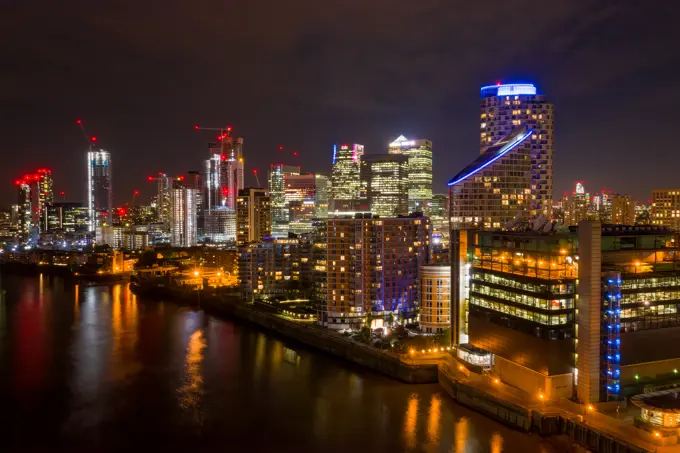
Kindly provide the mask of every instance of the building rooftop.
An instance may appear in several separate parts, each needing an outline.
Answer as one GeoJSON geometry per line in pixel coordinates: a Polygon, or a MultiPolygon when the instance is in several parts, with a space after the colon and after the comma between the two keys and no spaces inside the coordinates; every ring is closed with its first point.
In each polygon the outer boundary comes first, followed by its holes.
{"type": "Polygon", "coordinates": [[[640,394],[631,397],[631,402],[638,407],[654,411],[662,411],[668,413],[673,413],[680,414],[680,388],[675,388],[656,392],[640,394]]]}
{"type": "Polygon", "coordinates": [[[537,90],[534,84],[528,83],[502,84],[499,83],[495,85],[484,86],[480,89],[482,98],[499,96],[530,95],[537,95],[537,90]]]}

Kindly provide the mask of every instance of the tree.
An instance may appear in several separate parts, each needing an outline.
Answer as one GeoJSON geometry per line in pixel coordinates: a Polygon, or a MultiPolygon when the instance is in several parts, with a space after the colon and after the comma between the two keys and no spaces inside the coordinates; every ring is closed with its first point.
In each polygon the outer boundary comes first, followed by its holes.
{"type": "Polygon", "coordinates": [[[149,251],[147,250],[142,253],[139,258],[136,264],[135,263],[135,268],[144,268],[151,267],[157,263],[158,259],[155,251],[149,251]]]}
{"type": "Polygon", "coordinates": [[[394,324],[395,320],[394,314],[390,312],[388,316],[388,324],[390,328],[392,328],[394,324]]]}

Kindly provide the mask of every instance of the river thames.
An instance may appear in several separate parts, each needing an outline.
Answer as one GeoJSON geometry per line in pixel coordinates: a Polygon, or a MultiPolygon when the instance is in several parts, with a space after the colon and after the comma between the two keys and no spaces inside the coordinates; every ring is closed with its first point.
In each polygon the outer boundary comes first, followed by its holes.
{"type": "Polygon", "coordinates": [[[6,296],[0,304],[0,451],[133,451],[150,446],[162,451],[335,452],[556,452],[554,447],[540,438],[515,431],[453,402],[437,385],[406,385],[240,323],[215,318],[200,311],[136,297],[124,283],[109,287],[89,287],[70,284],[59,278],[2,276],[6,296]]]}

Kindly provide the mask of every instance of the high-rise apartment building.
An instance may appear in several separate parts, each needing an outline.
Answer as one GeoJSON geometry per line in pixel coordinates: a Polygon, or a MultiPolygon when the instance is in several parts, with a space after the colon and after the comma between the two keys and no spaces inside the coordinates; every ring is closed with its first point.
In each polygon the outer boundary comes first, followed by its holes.
{"type": "Polygon", "coordinates": [[[327,225],[327,304],[319,313],[319,323],[333,329],[360,328],[370,316],[379,326],[392,315],[396,319],[415,319],[418,307],[419,269],[427,262],[431,231],[429,219],[421,215],[393,218],[373,218],[371,214],[358,214],[354,217],[347,216],[329,219],[327,225]]]}
{"type": "Polygon", "coordinates": [[[239,247],[248,243],[261,241],[266,237],[271,235],[271,216],[270,199],[266,190],[261,188],[247,188],[239,191],[239,196],[237,200],[237,238],[236,242],[239,247]]]}
{"type": "Polygon", "coordinates": [[[477,158],[452,178],[449,182],[451,229],[456,229],[474,226],[487,229],[500,228],[513,219],[530,216],[531,212],[530,205],[533,195],[531,174],[532,130],[523,124],[513,128],[509,134],[489,147],[477,158]]]}
{"type": "Polygon", "coordinates": [[[197,222],[197,233],[198,241],[201,242],[204,238],[204,205],[203,201],[204,193],[203,177],[199,171],[188,171],[185,183],[186,187],[196,189],[196,200],[197,222]]]}
{"type": "Polygon", "coordinates": [[[651,224],[658,226],[665,226],[680,232],[680,189],[671,189],[667,190],[652,190],[651,224]]]}
{"type": "Polygon", "coordinates": [[[410,140],[401,135],[389,145],[388,150],[390,154],[394,154],[403,155],[408,157],[408,206],[409,212],[426,212],[432,198],[433,150],[431,140],[421,139],[410,140]]]}
{"type": "Polygon", "coordinates": [[[610,221],[612,224],[623,225],[635,225],[635,203],[627,194],[610,194],[608,198],[610,205],[611,217],[610,221]]]}
{"type": "Polygon", "coordinates": [[[200,201],[203,207],[203,216],[202,221],[205,239],[212,242],[227,242],[236,240],[236,201],[239,190],[243,189],[244,179],[243,138],[231,136],[223,133],[218,137],[219,143],[209,143],[209,158],[205,162],[204,168],[203,191],[200,201]]]}
{"type": "Polygon", "coordinates": [[[33,192],[29,181],[22,179],[15,182],[18,190],[17,205],[17,220],[18,232],[22,235],[27,235],[35,224],[33,220],[33,205],[32,201],[33,197],[33,192]]]}
{"type": "Polygon", "coordinates": [[[532,215],[543,214],[550,218],[552,214],[553,184],[553,171],[552,164],[554,144],[554,126],[553,105],[547,101],[544,95],[538,93],[534,84],[497,84],[481,88],[480,117],[480,149],[482,153],[489,147],[508,135],[515,126],[525,125],[533,131],[530,141],[531,169],[531,197],[527,200],[532,215]]]}
{"type": "Polygon", "coordinates": [[[187,187],[180,179],[172,181],[171,198],[170,237],[171,246],[176,247],[191,247],[197,245],[196,198],[196,189],[187,187]]]}
{"type": "Polygon", "coordinates": [[[296,238],[267,238],[260,242],[248,244],[239,248],[238,269],[241,297],[246,300],[251,300],[256,297],[265,296],[285,296],[297,287],[312,284],[309,272],[309,244],[296,238]]]}
{"type": "Polygon", "coordinates": [[[410,159],[407,155],[391,154],[368,154],[363,156],[360,166],[360,176],[361,186],[360,191],[362,206],[365,204],[372,214],[383,217],[394,217],[409,214],[409,171],[410,159]]]}
{"type": "Polygon", "coordinates": [[[113,206],[112,189],[111,156],[109,152],[102,149],[97,151],[93,150],[87,152],[88,178],[88,187],[87,191],[88,197],[89,227],[90,232],[94,232],[96,228],[104,223],[110,223],[113,206]]]}
{"type": "Polygon", "coordinates": [[[360,198],[360,165],[362,157],[364,154],[364,146],[359,144],[343,144],[341,145],[334,145],[333,152],[333,164],[331,178],[331,190],[329,204],[329,213],[333,213],[354,212],[359,210],[360,198]]]}
{"type": "Polygon", "coordinates": [[[54,201],[53,183],[51,170],[43,168],[37,170],[36,174],[37,194],[37,203],[38,203],[36,211],[40,218],[39,223],[41,232],[48,230],[47,221],[47,209],[54,201]]]}
{"type": "Polygon", "coordinates": [[[156,181],[157,185],[157,192],[155,197],[156,223],[162,224],[168,231],[171,227],[172,207],[172,183],[174,178],[168,177],[166,173],[159,172],[156,177],[148,176],[149,181],[156,181]]]}
{"type": "Polygon", "coordinates": [[[300,175],[300,168],[298,167],[281,164],[271,164],[268,179],[271,208],[272,228],[272,235],[276,237],[287,237],[289,225],[289,209],[286,203],[286,181],[289,176],[300,175]]]}

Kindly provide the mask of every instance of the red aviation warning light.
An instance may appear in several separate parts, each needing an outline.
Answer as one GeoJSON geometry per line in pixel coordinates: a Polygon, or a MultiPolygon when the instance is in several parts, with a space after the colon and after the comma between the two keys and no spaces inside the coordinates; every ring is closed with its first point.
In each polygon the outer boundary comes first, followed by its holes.
{"type": "Polygon", "coordinates": [[[298,156],[298,153],[297,152],[293,152],[293,156],[296,157],[298,156]]]}
{"type": "Polygon", "coordinates": [[[280,151],[283,150],[283,146],[280,145],[278,148],[280,151]]]}
{"type": "MultiPolygon", "coordinates": [[[[133,195],[135,196],[139,195],[139,191],[138,190],[134,190],[133,195]]],[[[62,193],[63,195],[63,192],[62,193]]]]}
{"type": "Polygon", "coordinates": [[[154,177],[152,176],[148,176],[148,181],[153,181],[154,179],[154,177]]]}

